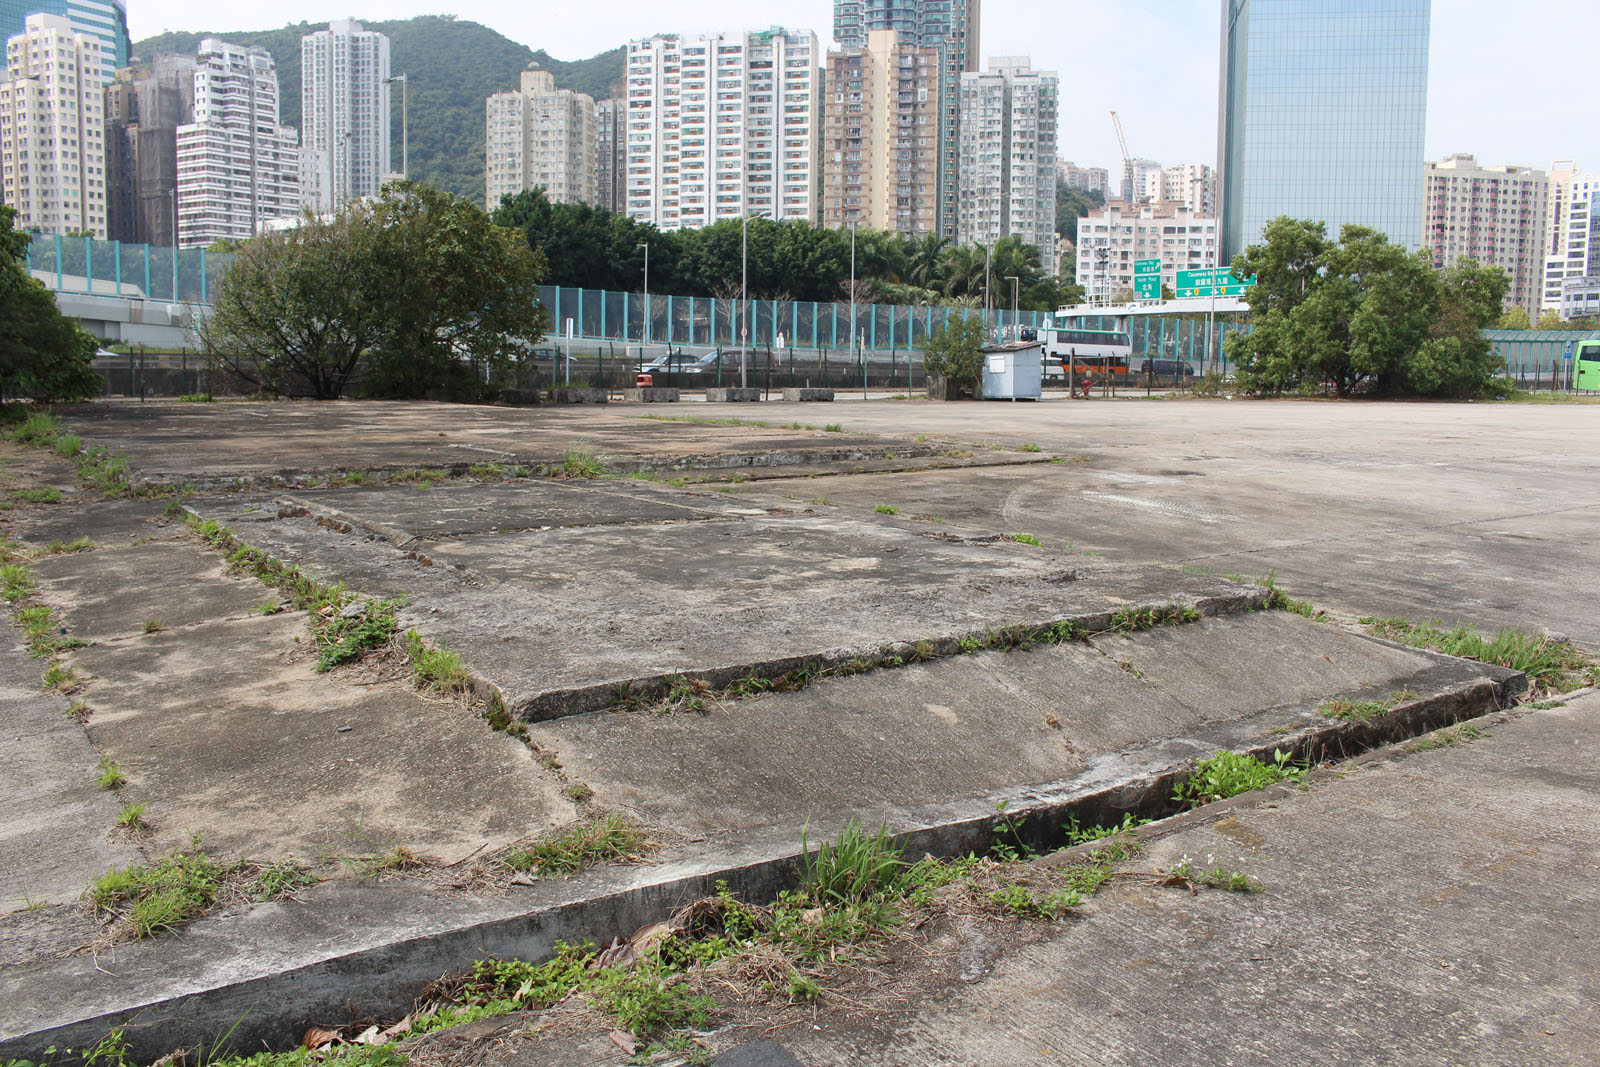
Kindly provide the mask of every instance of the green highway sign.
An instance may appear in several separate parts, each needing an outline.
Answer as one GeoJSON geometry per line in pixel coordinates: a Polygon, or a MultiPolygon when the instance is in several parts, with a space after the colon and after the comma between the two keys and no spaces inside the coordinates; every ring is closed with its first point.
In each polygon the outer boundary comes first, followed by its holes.
{"type": "Polygon", "coordinates": [[[1136,299],[1160,300],[1160,276],[1161,262],[1159,258],[1134,260],[1134,294],[1136,299]]]}
{"type": "Polygon", "coordinates": [[[1256,283],[1256,275],[1241,280],[1233,275],[1230,268],[1187,270],[1177,272],[1176,297],[1234,296],[1242,294],[1256,283]]]}

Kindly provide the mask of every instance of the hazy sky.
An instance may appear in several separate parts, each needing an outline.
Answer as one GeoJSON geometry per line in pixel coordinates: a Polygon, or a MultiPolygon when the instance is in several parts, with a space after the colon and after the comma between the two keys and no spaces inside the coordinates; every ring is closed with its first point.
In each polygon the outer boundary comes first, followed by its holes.
{"type": "MultiPolygon", "coordinates": [[[[1215,162],[1220,0],[982,0],[981,54],[1031,56],[1035,67],[1057,71],[1062,77],[1060,156],[1084,164],[1117,168],[1120,156],[1108,111],[1120,112],[1132,154],[1164,163],[1215,162]]],[[[1600,4],[1587,0],[1433,0],[1427,150],[1429,160],[1465,150],[1487,164],[1513,163],[1545,168],[1558,157],[1600,170],[1600,132],[1592,74],[1594,43],[1600,40],[1600,4]]],[[[609,0],[595,4],[558,2],[510,6],[485,0],[456,0],[452,12],[561,59],[579,59],[654,32],[724,31],[780,25],[815,31],[825,44],[831,39],[831,0],[709,0],[664,4],[654,0],[609,0]]],[[[440,12],[439,0],[390,0],[363,10],[331,11],[323,0],[238,0],[221,7],[192,0],[127,0],[130,29],[135,40],[166,30],[252,30],[339,17],[387,19],[440,12]]]]}

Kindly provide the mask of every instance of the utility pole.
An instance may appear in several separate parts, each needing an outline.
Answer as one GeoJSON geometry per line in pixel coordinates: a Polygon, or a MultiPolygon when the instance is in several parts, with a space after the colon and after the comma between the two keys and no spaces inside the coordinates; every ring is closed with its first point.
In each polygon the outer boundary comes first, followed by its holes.
{"type": "Polygon", "coordinates": [[[747,360],[750,308],[747,290],[748,262],[748,223],[751,218],[762,218],[767,216],[765,210],[742,216],[741,236],[741,304],[743,304],[740,331],[740,388],[747,388],[747,360]]]}
{"type": "Polygon", "coordinates": [[[386,79],[384,84],[392,84],[398,81],[402,86],[402,178],[409,178],[408,157],[408,78],[406,72],[386,79]]]}
{"type": "Polygon", "coordinates": [[[649,339],[651,312],[649,298],[649,243],[640,243],[637,247],[642,248],[644,252],[643,279],[643,300],[644,304],[642,329],[641,334],[642,344],[648,345],[649,339]]]}

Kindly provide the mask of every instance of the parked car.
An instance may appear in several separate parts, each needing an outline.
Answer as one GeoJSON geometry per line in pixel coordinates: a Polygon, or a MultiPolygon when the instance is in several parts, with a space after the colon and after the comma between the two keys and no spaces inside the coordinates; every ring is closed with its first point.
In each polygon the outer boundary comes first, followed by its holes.
{"type": "Polygon", "coordinates": [[[1145,359],[1140,366],[1139,373],[1143,375],[1148,375],[1152,373],[1158,377],[1171,377],[1175,376],[1194,377],[1194,371],[1187,362],[1169,359],[1145,359]]]}
{"type": "Polygon", "coordinates": [[[664,375],[700,376],[709,372],[714,375],[717,362],[717,353],[711,352],[697,356],[687,353],[676,353],[658,356],[642,366],[641,371],[657,376],[664,375]]]}

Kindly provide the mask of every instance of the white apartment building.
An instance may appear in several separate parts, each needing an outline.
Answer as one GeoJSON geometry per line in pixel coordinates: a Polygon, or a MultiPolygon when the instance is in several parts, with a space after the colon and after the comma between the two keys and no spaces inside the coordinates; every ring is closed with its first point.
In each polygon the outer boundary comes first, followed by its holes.
{"type": "Polygon", "coordinates": [[[597,202],[595,140],[596,125],[595,102],[589,95],[555,87],[554,75],[532,64],[520,74],[520,89],[491,95],[486,102],[486,207],[492,211],[504,196],[535,188],[543,188],[551,202],[597,202]]]}
{"type": "Polygon", "coordinates": [[[957,243],[989,246],[1002,237],[1015,236],[1039,248],[1042,268],[1048,274],[1055,274],[1055,203],[1058,78],[1054,72],[1033,70],[1027,57],[991,57],[989,71],[961,74],[960,95],[957,243]]]}
{"type": "Polygon", "coordinates": [[[66,17],[34,13],[26,18],[24,32],[7,40],[5,74],[0,79],[0,201],[16,210],[15,227],[57,234],[87,232],[100,239],[107,236],[108,199],[104,112],[102,43],[95,37],[75,32],[66,17]]]}
{"type": "Polygon", "coordinates": [[[1161,286],[1175,290],[1178,271],[1214,268],[1217,260],[1217,220],[1196,215],[1186,207],[1176,204],[1146,205],[1131,209],[1116,201],[1078,220],[1077,279],[1092,302],[1103,303],[1119,300],[1132,292],[1135,260],[1161,259],[1161,286]]]}
{"type": "Polygon", "coordinates": [[[1600,174],[1578,170],[1575,161],[1563,160],[1553,164],[1550,172],[1543,246],[1543,273],[1539,310],[1562,311],[1564,286],[1569,279],[1575,282],[1586,277],[1600,274],[1600,249],[1592,228],[1597,196],[1600,191],[1600,174]]]}
{"type": "Polygon", "coordinates": [[[1169,166],[1162,169],[1160,194],[1155,198],[1164,204],[1174,204],[1186,207],[1194,214],[1201,217],[1216,218],[1216,171],[1209,165],[1192,163],[1169,166]]]}
{"type": "Polygon", "coordinates": [[[273,58],[263,48],[235,46],[210,37],[201,41],[194,68],[194,122],[176,128],[179,247],[204,247],[217,240],[243,240],[254,236],[266,220],[296,216],[300,208],[300,161],[297,130],[279,125],[279,86],[273,58]]]}
{"type": "Polygon", "coordinates": [[[761,214],[778,219],[813,219],[816,211],[816,165],[820,51],[815,33],[774,28],[768,31],[702,35],[661,35],[629,42],[626,69],[626,214],[666,230],[701,227],[722,219],[761,214]]]}
{"type": "Polygon", "coordinates": [[[1104,194],[1108,192],[1109,176],[1108,168],[1096,167],[1080,167],[1071,161],[1057,160],[1058,182],[1072,188],[1076,188],[1091,192],[1098,191],[1104,194]]]}
{"type": "Polygon", "coordinates": [[[1505,269],[1511,281],[1504,304],[1526,308],[1532,317],[1537,317],[1544,260],[1543,234],[1547,216],[1548,180],[1544,172],[1521,166],[1481,167],[1472,154],[1457,153],[1438,163],[1424,163],[1423,229],[1420,246],[1432,250],[1436,267],[1449,267],[1466,258],[1505,269]]]}
{"type": "Polygon", "coordinates": [[[304,152],[302,202],[317,212],[333,212],[353,199],[377,195],[385,175],[391,172],[390,116],[390,43],[385,34],[364,30],[359,22],[341,20],[331,22],[328,29],[302,37],[302,147],[304,152]]]}

